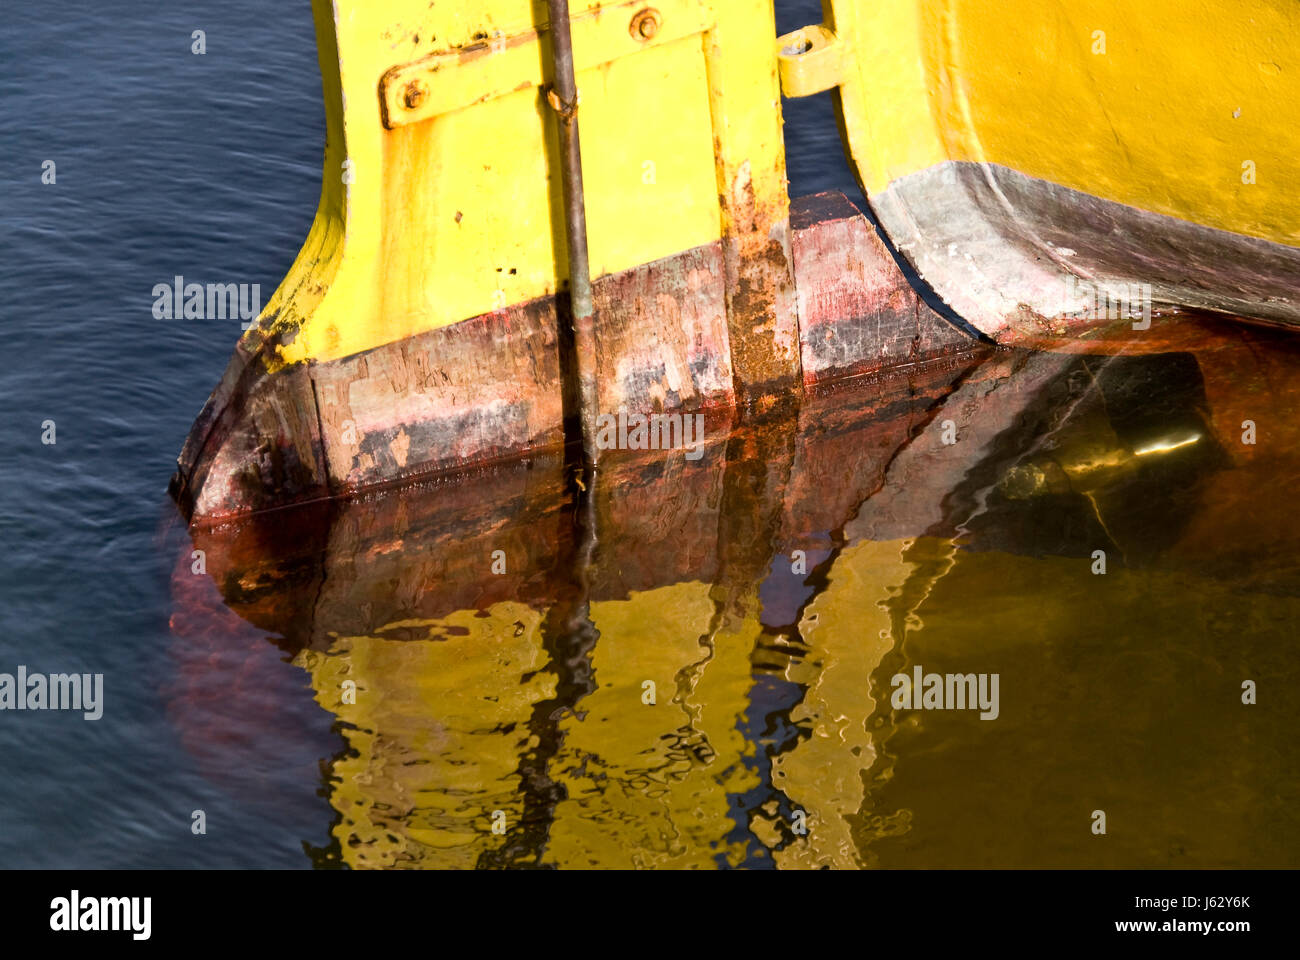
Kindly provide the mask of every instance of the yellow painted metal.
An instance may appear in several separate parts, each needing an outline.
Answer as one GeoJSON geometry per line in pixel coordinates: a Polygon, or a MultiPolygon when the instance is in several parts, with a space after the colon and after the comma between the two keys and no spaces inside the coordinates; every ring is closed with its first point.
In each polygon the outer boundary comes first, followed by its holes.
{"type": "Polygon", "coordinates": [[[1009,0],[994,6],[982,0],[827,0],[825,29],[838,39],[808,53],[841,45],[852,51],[839,87],[844,127],[865,191],[876,194],[901,177],[951,160],[990,163],[1130,206],[1284,244],[1300,245],[1300,195],[1292,188],[1300,176],[1300,6],[1291,0],[1009,0]]]}
{"type": "MultiPolygon", "coordinates": [[[[315,224],[298,259],[243,344],[252,353],[270,338],[269,365],[343,357],[556,291],[567,274],[553,116],[542,85],[546,7],[542,0],[486,0],[471,7],[414,0],[313,0],[327,116],[327,138],[322,196],[315,224]]],[[[652,3],[573,3],[571,13],[578,72],[588,226],[593,278],[609,274],[731,236],[764,234],[789,216],[770,2],[656,0],[652,3]]]]}
{"type": "Polygon", "coordinates": [[[790,97],[803,97],[823,92],[841,84],[848,66],[846,59],[849,55],[848,44],[823,25],[811,25],[783,36],[777,41],[779,74],[783,94],[790,97]]]}
{"type": "MultiPolygon", "coordinates": [[[[387,127],[422,121],[523,89],[541,88],[546,82],[547,55],[544,46],[544,28],[532,28],[509,37],[499,29],[494,36],[449,53],[439,53],[416,62],[393,68],[381,80],[381,97],[387,127]]],[[[697,0],[656,0],[657,7],[649,8],[643,0],[595,8],[589,15],[576,17],[571,24],[575,71],[591,70],[618,59],[704,33],[711,27],[712,12],[697,0]]]]}

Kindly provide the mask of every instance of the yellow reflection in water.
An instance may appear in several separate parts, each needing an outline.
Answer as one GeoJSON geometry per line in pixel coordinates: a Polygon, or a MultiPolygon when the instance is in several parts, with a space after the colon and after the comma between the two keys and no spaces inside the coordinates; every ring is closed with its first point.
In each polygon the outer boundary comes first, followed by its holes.
{"type": "Polygon", "coordinates": [[[852,837],[848,818],[862,809],[866,793],[862,775],[876,759],[868,722],[877,703],[872,695],[871,675],[895,643],[887,599],[904,585],[913,566],[902,561],[903,545],[899,542],[866,542],[845,549],[834,565],[827,588],[807,607],[799,630],[810,651],[807,658],[787,671],[788,679],[807,685],[806,695],[790,716],[792,721],[811,728],[811,736],[773,761],[773,780],[808,817],[808,832],[774,855],[780,867],[855,867],[865,863],[852,837]]]}
{"type": "Polygon", "coordinates": [[[554,695],[554,676],[538,671],[548,662],[540,640],[541,614],[525,605],[503,601],[481,614],[464,610],[437,621],[407,621],[397,627],[427,629],[432,640],[392,640],[374,636],[336,637],[328,653],[302,651],[295,661],[310,673],[319,703],[344,721],[349,753],[334,763],[332,774],[336,782],[330,799],[343,818],[334,828],[345,862],[352,867],[473,867],[483,850],[503,844],[504,836],[491,832],[493,811],[502,810],[508,823],[516,823],[523,812],[517,772],[520,752],[529,745],[528,721],[535,702],[554,695]],[[345,681],[355,682],[355,703],[345,702],[345,681]]]}
{"type": "Polygon", "coordinates": [[[712,867],[717,856],[734,864],[742,855],[741,849],[722,840],[734,825],[729,818],[728,794],[751,788],[757,781],[740,760],[754,750],[737,727],[751,688],[750,655],[759,627],[753,620],[742,621],[736,630],[709,634],[715,606],[706,583],[685,583],[633,594],[627,600],[593,603],[591,617],[602,634],[593,654],[597,690],[578,704],[585,717],[566,720],[564,747],[555,762],[557,777],[567,788],[568,798],[557,809],[548,858],[565,867],[712,867]],[[655,684],[655,704],[647,704],[647,680],[655,684]]]}

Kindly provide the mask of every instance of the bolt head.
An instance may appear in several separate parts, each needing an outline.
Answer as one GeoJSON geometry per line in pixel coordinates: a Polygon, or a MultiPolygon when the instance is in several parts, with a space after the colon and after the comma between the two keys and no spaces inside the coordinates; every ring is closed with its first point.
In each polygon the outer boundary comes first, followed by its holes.
{"type": "Polygon", "coordinates": [[[636,39],[648,41],[658,34],[662,23],[662,16],[655,8],[645,8],[634,15],[629,26],[629,32],[636,39]]]}

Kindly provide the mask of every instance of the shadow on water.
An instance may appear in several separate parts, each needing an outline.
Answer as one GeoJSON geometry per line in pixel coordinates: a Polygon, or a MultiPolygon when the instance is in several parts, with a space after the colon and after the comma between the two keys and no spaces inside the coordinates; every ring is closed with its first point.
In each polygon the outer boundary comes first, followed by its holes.
{"type": "Polygon", "coordinates": [[[1300,472],[1300,439],[1291,420],[1300,344],[1280,334],[1180,318],[1196,335],[1150,342],[1145,354],[988,351],[806,397],[802,406],[734,427],[725,413],[710,418],[704,455],[691,461],[680,451],[608,451],[591,497],[601,545],[588,582],[577,576],[584,533],[563,452],[546,452],[509,465],[192,533],[208,575],[193,575],[187,551],[174,576],[172,721],[208,779],[249,802],[275,803],[245,770],[249,756],[274,750],[287,710],[257,688],[260,662],[291,657],[320,707],[334,715],[342,749],[302,776],[302,791],[323,790],[336,813],[331,849],[310,851],[316,864],[361,867],[704,867],[1297,865],[1294,640],[1300,593],[1300,516],[1283,501],[1300,472]],[[972,709],[910,709],[895,703],[896,674],[998,675],[997,717],[972,709]],[[1242,704],[1243,682],[1257,683],[1259,703],[1242,704]],[[1094,810],[1108,815],[1107,836],[1092,833],[1094,810]]]}

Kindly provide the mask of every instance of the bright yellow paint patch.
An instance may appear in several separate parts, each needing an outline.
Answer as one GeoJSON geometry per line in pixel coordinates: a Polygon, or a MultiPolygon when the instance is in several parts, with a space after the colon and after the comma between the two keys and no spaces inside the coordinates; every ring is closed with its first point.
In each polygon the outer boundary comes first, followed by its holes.
{"type": "Polygon", "coordinates": [[[896,179],[949,160],[993,163],[1103,198],[1213,227],[1295,246],[1300,244],[1300,197],[1292,188],[1300,173],[1300,67],[1295,39],[1300,32],[1300,6],[1290,0],[1145,0],[1140,4],[1116,0],[1013,0],[995,5],[975,0],[832,0],[834,30],[852,49],[842,95],[851,148],[867,192],[879,192],[896,179]]]}
{"type": "MultiPolygon", "coordinates": [[[[548,57],[545,2],[490,0],[469,7],[416,0],[314,0],[328,129],[321,207],[307,245],[263,314],[284,343],[272,364],[345,357],[435,328],[555,292],[567,274],[554,120],[534,62],[548,57]],[[423,75],[426,83],[415,110],[404,108],[409,81],[423,75]]],[[[652,38],[638,39],[628,32],[643,3],[571,5],[592,277],[614,273],[718,240],[730,225],[725,201],[739,185],[754,188],[743,229],[760,229],[787,214],[770,2],[755,6],[738,0],[667,0],[657,6],[662,25],[652,38]],[[594,45],[607,37],[610,61],[594,45]]],[[[254,352],[267,332],[254,327],[244,345],[254,352]]]]}

